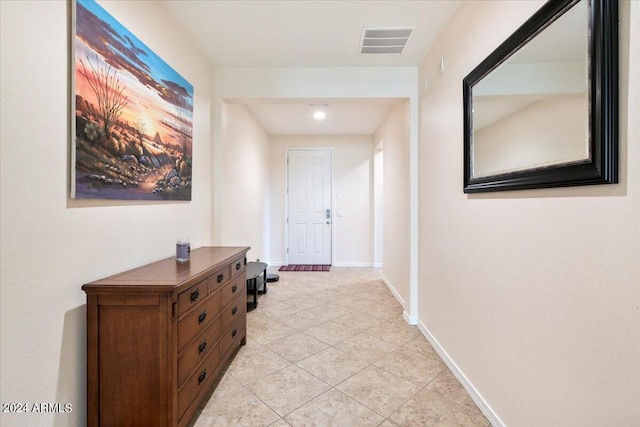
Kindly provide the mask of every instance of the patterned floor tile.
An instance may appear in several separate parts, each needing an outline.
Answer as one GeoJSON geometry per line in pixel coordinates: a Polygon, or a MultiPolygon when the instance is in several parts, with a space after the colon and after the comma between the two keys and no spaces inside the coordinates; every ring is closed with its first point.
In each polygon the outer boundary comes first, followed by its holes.
{"type": "Polygon", "coordinates": [[[334,348],[328,348],[297,363],[298,366],[325,382],[331,385],[336,385],[368,366],[368,363],[349,354],[334,348]]]}
{"type": "Polygon", "coordinates": [[[288,367],[273,373],[260,379],[253,383],[247,385],[247,388],[279,415],[284,416],[326,391],[331,387],[295,365],[292,365],[288,367]]]}
{"type": "Polygon", "coordinates": [[[361,333],[335,345],[335,348],[344,351],[357,357],[369,363],[373,363],[395,350],[398,346],[365,333],[361,333]]]}
{"type": "Polygon", "coordinates": [[[336,386],[337,389],[380,414],[387,417],[410,399],[419,390],[417,386],[382,369],[375,366],[370,366],[363,370],[336,386]]]}
{"type": "Polygon", "coordinates": [[[425,391],[409,401],[388,418],[399,426],[436,426],[459,427],[487,427],[488,421],[482,414],[468,409],[449,400],[437,393],[429,391],[425,391]]]}
{"type": "Polygon", "coordinates": [[[276,421],[281,417],[246,389],[243,387],[233,392],[220,396],[212,396],[195,424],[195,427],[217,427],[240,426],[266,426],[276,421]]]}
{"type": "Polygon", "coordinates": [[[441,373],[431,382],[427,385],[426,390],[436,392],[453,401],[470,409],[478,411],[476,404],[459,382],[455,376],[447,369],[446,369],[441,373]]]}
{"type": "Polygon", "coordinates": [[[444,364],[429,357],[418,354],[404,347],[402,347],[374,363],[375,365],[411,382],[422,388],[439,375],[446,367],[444,364]]]}
{"type": "Polygon", "coordinates": [[[330,345],[333,345],[345,340],[355,335],[358,332],[348,327],[333,321],[329,321],[320,325],[309,328],[305,331],[305,333],[330,345]]]}
{"type": "Polygon", "coordinates": [[[240,351],[229,367],[226,373],[230,374],[241,383],[245,385],[285,367],[292,363],[271,351],[263,347],[261,348],[249,349],[241,354],[240,351]]]}
{"type": "Polygon", "coordinates": [[[269,343],[265,346],[282,357],[294,363],[304,359],[329,347],[327,344],[303,333],[298,333],[269,343]]]}
{"type": "Polygon", "coordinates": [[[293,427],[325,427],[356,426],[360,427],[375,426],[379,425],[384,419],[383,417],[339,391],[331,389],[297,409],[285,417],[286,421],[293,427]]]}
{"type": "Polygon", "coordinates": [[[247,313],[247,344],[241,347],[196,422],[196,427],[217,426],[269,426],[273,427],[306,426],[374,426],[389,427],[430,425],[445,426],[485,426],[489,424],[470,397],[446,367],[437,353],[416,327],[408,325],[403,318],[403,308],[383,282],[380,269],[332,267],[330,272],[277,272],[277,268],[269,270],[280,275],[280,281],[269,284],[269,293],[260,296],[260,303],[257,309],[247,313]]]}

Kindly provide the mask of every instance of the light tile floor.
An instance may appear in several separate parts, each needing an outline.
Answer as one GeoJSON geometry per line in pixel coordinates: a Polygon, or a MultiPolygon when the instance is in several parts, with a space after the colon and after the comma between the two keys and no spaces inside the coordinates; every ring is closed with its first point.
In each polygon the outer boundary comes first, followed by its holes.
{"type": "Polygon", "coordinates": [[[196,422],[194,427],[225,426],[341,426],[479,426],[486,427],[490,424],[417,328],[406,324],[402,317],[402,308],[382,281],[379,270],[368,268],[332,268],[330,272],[278,272],[281,281],[268,284],[268,293],[260,297],[258,308],[247,314],[247,345],[242,347],[222,378],[196,422]]]}

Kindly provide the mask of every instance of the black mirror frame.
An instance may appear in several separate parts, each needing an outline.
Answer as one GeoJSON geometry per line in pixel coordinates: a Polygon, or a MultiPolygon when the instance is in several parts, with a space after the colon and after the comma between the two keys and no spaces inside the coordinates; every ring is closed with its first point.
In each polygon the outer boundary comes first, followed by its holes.
{"type": "Polygon", "coordinates": [[[590,159],[582,164],[561,164],[497,175],[474,178],[472,174],[472,140],[473,136],[472,93],[473,86],[580,0],[549,0],[528,20],[469,74],[463,80],[464,124],[464,193],[472,193],[584,185],[613,184],[618,182],[618,0],[589,0],[590,57],[590,92],[589,96],[590,114],[590,159]]]}

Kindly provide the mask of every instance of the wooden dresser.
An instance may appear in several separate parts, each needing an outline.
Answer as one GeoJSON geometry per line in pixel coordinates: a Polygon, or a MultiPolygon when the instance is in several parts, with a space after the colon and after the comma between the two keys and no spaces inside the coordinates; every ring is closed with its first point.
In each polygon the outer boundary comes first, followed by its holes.
{"type": "Polygon", "coordinates": [[[245,272],[247,247],[203,247],[191,252],[190,261],[181,263],[170,258],[87,284],[81,288],[87,293],[87,360],[88,426],[186,426],[217,377],[226,366],[239,346],[246,342],[246,297],[245,272]]]}

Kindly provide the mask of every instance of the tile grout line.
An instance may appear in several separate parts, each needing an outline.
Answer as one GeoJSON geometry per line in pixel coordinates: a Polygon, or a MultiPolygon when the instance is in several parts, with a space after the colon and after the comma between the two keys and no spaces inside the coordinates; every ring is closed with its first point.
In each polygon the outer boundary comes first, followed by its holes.
{"type": "MultiPolygon", "coordinates": [[[[347,271],[355,271],[351,270],[341,270],[329,273],[333,276],[322,276],[331,280],[331,284],[326,287],[314,280],[309,282],[310,288],[317,289],[322,288],[342,295],[344,297],[338,297],[325,300],[314,306],[303,307],[295,312],[279,316],[274,315],[278,310],[277,306],[271,309],[271,315],[267,313],[257,313],[265,318],[266,327],[258,329],[260,334],[264,332],[268,333],[268,324],[274,322],[276,324],[290,329],[291,333],[287,332],[280,337],[263,343],[256,339],[256,334],[252,339],[257,346],[256,351],[260,352],[267,351],[282,359],[287,365],[247,382],[246,384],[229,372],[224,375],[228,374],[241,385],[237,390],[243,389],[273,412],[279,418],[268,425],[280,422],[290,424],[285,418],[309,403],[323,395],[332,391],[337,392],[351,401],[360,405],[380,417],[382,420],[378,425],[382,424],[386,421],[395,424],[390,418],[411,401],[415,400],[415,396],[424,391],[447,369],[446,365],[423,386],[419,388],[406,399],[400,399],[401,404],[397,406],[393,404],[391,413],[387,416],[371,408],[366,404],[339,389],[340,385],[351,379],[372,366],[399,380],[415,385],[410,379],[406,379],[397,375],[389,369],[404,361],[407,356],[401,356],[396,359],[389,359],[391,364],[386,363],[386,367],[375,365],[381,360],[398,351],[403,350],[418,354],[423,358],[442,363],[441,359],[431,354],[422,352],[417,352],[418,347],[414,350],[408,347],[411,343],[417,339],[420,335],[414,336],[398,345],[399,339],[394,342],[387,339],[374,335],[374,329],[384,325],[389,328],[384,333],[393,338],[391,334],[396,327],[395,322],[400,326],[403,318],[397,314],[387,315],[394,312],[397,304],[387,304],[386,301],[391,301],[396,302],[391,294],[387,295],[382,292],[371,292],[372,298],[360,298],[368,302],[363,305],[359,302],[357,307],[348,303],[340,304],[339,298],[352,301],[361,296],[357,289],[362,289],[364,293],[369,282],[379,282],[378,274],[362,274],[369,270],[364,269],[359,273],[345,277],[340,275],[347,271]],[[317,394],[314,392],[312,397],[303,399],[304,401],[282,415],[254,393],[249,388],[252,384],[260,381],[269,376],[292,366],[328,387],[327,389],[317,394]],[[321,353],[330,349],[342,353],[356,360],[363,362],[364,366],[350,373],[348,377],[343,379],[335,385],[330,384],[318,376],[310,372],[298,364],[317,356],[321,353]],[[297,334],[301,334],[305,337],[319,342],[327,347],[317,350],[313,350],[301,359],[294,362],[288,358],[273,350],[268,346],[272,343],[281,340],[286,343],[286,340],[297,334]],[[304,328],[299,328],[295,326],[295,322],[292,317],[293,327],[279,319],[287,319],[300,313],[308,313],[312,310],[327,305],[338,306],[348,311],[328,318],[315,313],[309,313],[317,318],[318,323],[304,328]],[[381,342],[393,346],[393,350],[386,352],[378,357],[371,361],[363,359],[359,356],[359,353],[355,354],[337,347],[359,335],[364,335],[368,337],[362,341],[353,344],[355,350],[357,350],[359,345],[362,349],[368,347],[377,354],[379,350],[372,346],[376,342],[381,342]],[[367,314],[367,310],[371,310],[377,306],[382,306],[381,312],[388,313],[382,318],[372,315],[376,319],[376,323],[364,329],[351,329],[348,324],[344,324],[335,320],[349,315],[358,316],[362,313],[367,314]],[[309,329],[329,323],[330,321],[345,328],[349,331],[350,336],[335,342],[330,343],[316,337],[307,332],[309,329]],[[352,293],[338,291],[339,286],[346,287],[351,286],[352,293]],[[390,297],[385,300],[384,296],[390,297]]],[[[297,296],[306,297],[289,290],[294,289],[288,282],[287,284],[281,283],[271,288],[276,292],[276,296],[269,299],[276,306],[280,304],[286,304],[282,307],[296,307],[295,305],[289,304],[286,295],[290,298],[294,298],[297,296]],[[277,290],[283,290],[282,296],[277,294],[277,290]]],[[[466,411],[478,412],[478,411],[461,404],[448,397],[439,391],[433,390],[428,390],[431,392],[460,408],[466,411]]],[[[295,283],[295,278],[305,276],[283,275],[284,281],[293,280],[295,283]]],[[[314,322],[313,317],[308,316],[303,318],[298,317],[301,322],[314,322]]],[[[285,405],[295,402],[295,398],[284,401],[285,405]]],[[[330,359],[326,365],[328,370],[331,364],[330,359]]],[[[314,294],[308,295],[317,299],[323,299],[314,296],[314,294]]],[[[325,335],[331,339],[335,338],[335,336],[325,335]]],[[[309,351],[307,346],[302,352],[309,351]]],[[[269,301],[264,301],[266,308],[269,301]]],[[[248,320],[252,314],[248,314],[247,319],[248,320]]],[[[327,371],[323,368],[321,374],[327,371]]],[[[272,292],[269,296],[274,296],[272,292]]]]}

